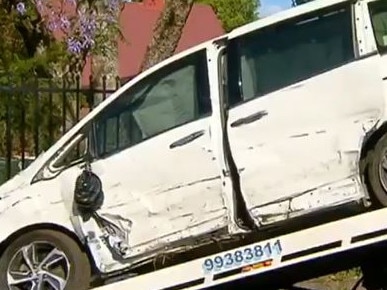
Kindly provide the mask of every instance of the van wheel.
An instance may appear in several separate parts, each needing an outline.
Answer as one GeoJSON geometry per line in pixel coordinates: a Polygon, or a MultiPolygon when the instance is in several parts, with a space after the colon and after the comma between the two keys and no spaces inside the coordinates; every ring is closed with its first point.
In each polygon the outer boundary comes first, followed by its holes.
{"type": "Polygon", "coordinates": [[[368,182],[370,193],[374,202],[379,206],[387,207],[387,135],[385,135],[377,142],[373,150],[369,150],[367,157],[367,172],[368,182]]]}
{"type": "Polygon", "coordinates": [[[90,264],[87,256],[73,239],[63,233],[50,230],[36,230],[27,233],[16,239],[6,248],[0,259],[0,289],[8,289],[12,290],[31,289],[70,290],[74,289],[85,290],[89,288],[91,273],[90,264]]]}

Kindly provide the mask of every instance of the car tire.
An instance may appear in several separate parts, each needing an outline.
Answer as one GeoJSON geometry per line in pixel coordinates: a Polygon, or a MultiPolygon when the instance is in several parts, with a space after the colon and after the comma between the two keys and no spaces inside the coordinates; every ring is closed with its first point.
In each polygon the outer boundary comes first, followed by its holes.
{"type": "Polygon", "coordinates": [[[91,268],[87,255],[72,238],[62,232],[50,230],[35,230],[22,235],[11,242],[5,250],[0,258],[0,289],[35,289],[27,285],[33,285],[38,283],[42,283],[43,287],[38,289],[55,289],[52,285],[58,285],[57,289],[72,290],[74,289],[81,290],[89,289],[91,277],[91,268]],[[26,288],[20,287],[24,285],[26,288]],[[17,283],[16,287],[14,283],[17,283]]]}
{"type": "Polygon", "coordinates": [[[376,144],[374,148],[368,152],[367,157],[367,167],[366,171],[368,184],[368,188],[370,192],[372,202],[377,206],[387,207],[387,135],[384,135],[376,144]]]}

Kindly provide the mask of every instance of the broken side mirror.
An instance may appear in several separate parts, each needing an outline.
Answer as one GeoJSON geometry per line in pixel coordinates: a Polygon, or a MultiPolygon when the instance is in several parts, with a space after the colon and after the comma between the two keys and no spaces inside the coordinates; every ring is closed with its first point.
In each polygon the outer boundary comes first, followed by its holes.
{"type": "Polygon", "coordinates": [[[91,171],[90,165],[86,165],[86,168],[82,172],[77,178],[75,183],[74,198],[74,204],[77,210],[84,219],[88,219],[103,205],[104,196],[102,187],[102,183],[100,179],[96,174],[91,171]]]}

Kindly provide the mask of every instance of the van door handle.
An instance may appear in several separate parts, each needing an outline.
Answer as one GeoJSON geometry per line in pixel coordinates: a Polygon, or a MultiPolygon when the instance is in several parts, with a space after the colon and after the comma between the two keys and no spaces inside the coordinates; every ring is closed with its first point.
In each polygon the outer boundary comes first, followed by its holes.
{"type": "Polygon", "coordinates": [[[265,116],[268,115],[267,111],[260,111],[258,112],[253,114],[246,117],[244,117],[235,121],[232,124],[231,122],[231,127],[237,127],[248,124],[252,123],[261,119],[265,116]]]}
{"type": "Polygon", "coordinates": [[[204,135],[205,134],[205,130],[200,130],[202,131],[198,131],[180,139],[171,144],[170,145],[170,149],[183,146],[191,142],[192,142],[198,138],[204,135]]]}

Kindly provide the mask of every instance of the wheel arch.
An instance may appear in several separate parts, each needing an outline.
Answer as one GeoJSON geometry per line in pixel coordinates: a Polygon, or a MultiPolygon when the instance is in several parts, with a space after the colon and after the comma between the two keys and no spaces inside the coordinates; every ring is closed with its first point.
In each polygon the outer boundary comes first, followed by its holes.
{"type": "Polygon", "coordinates": [[[377,143],[383,136],[387,134],[387,121],[385,121],[385,122],[375,129],[371,130],[366,136],[363,142],[361,150],[360,157],[361,169],[363,169],[364,170],[367,165],[367,161],[366,158],[369,152],[374,148],[377,143]]]}
{"type": "Polygon", "coordinates": [[[81,240],[76,234],[65,227],[57,224],[51,223],[39,223],[37,224],[29,225],[18,229],[18,230],[10,235],[4,240],[0,244],[0,256],[2,256],[5,250],[13,241],[22,236],[22,235],[35,230],[51,230],[63,233],[75,241],[81,250],[85,252],[87,256],[92,270],[92,274],[95,274],[96,269],[93,257],[87,246],[81,240]]]}

